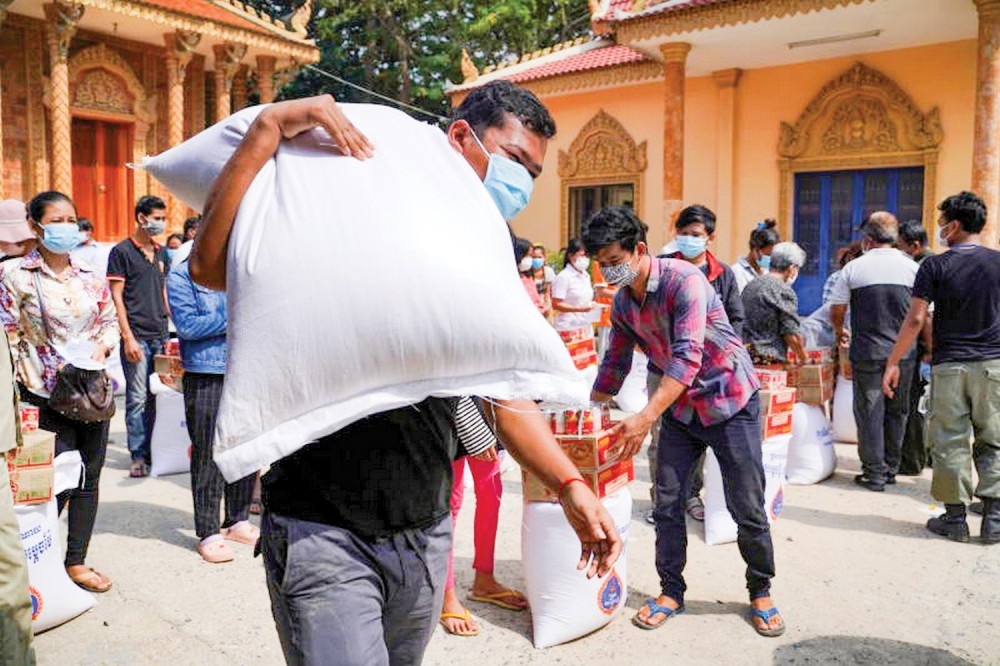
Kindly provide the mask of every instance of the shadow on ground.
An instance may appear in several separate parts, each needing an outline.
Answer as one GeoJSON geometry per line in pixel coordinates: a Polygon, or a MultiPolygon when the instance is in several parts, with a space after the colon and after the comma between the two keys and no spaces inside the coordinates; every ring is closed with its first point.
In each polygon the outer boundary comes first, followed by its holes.
{"type": "Polygon", "coordinates": [[[877,664],[881,666],[908,666],[917,664],[931,666],[976,666],[972,662],[941,649],[893,640],[852,636],[825,636],[781,646],[775,650],[773,662],[774,666],[805,666],[835,664],[877,664]]]}
{"type": "Polygon", "coordinates": [[[193,526],[193,513],[148,503],[129,501],[107,501],[100,504],[94,534],[111,533],[142,539],[156,539],[187,550],[194,550],[199,540],[186,534],[182,530],[191,530],[193,526]]]}

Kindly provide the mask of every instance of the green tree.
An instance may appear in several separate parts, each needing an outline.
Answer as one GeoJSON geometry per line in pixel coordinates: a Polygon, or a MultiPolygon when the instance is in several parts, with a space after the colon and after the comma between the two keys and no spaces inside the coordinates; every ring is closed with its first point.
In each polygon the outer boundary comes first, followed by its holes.
{"type": "MultiPolygon", "coordinates": [[[[584,34],[589,30],[589,10],[585,0],[317,0],[310,31],[321,49],[319,68],[368,89],[437,114],[448,115],[448,102],[443,88],[448,81],[461,81],[460,60],[463,47],[479,66],[501,62],[584,34]]],[[[282,91],[286,97],[330,92],[343,101],[372,101],[370,96],[306,69],[282,91]]],[[[287,14],[300,3],[289,0],[256,0],[257,6],[276,15],[287,14]]]]}

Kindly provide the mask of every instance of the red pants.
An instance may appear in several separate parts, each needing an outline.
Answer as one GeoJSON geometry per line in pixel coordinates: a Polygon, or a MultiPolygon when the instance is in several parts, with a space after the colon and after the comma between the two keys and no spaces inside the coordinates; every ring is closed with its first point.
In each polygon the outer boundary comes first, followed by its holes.
{"type": "MultiPolygon", "coordinates": [[[[464,467],[467,461],[473,477],[476,502],[474,526],[474,544],[475,554],[473,567],[477,572],[492,573],[494,569],[494,557],[502,486],[499,461],[481,461],[470,456],[453,462],[453,484],[451,502],[453,525],[457,524],[456,519],[462,504],[464,493],[464,467]]],[[[454,565],[453,548],[449,556],[446,590],[454,589],[454,565]]]]}

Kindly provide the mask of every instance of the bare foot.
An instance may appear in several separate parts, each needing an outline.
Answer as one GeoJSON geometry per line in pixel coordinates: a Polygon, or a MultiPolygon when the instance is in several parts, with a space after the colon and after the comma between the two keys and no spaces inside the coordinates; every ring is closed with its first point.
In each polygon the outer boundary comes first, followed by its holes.
{"type": "MultiPolygon", "coordinates": [[[[655,628],[673,616],[658,612],[654,614],[648,604],[644,604],[635,616],[634,621],[644,624],[646,627],[655,628]]],[[[656,598],[655,603],[658,606],[676,611],[679,607],[679,603],[667,595],[662,595],[656,598]]]]}
{"type": "MultiPolygon", "coordinates": [[[[756,615],[751,616],[755,626],[758,631],[773,632],[783,630],[785,625],[779,613],[775,613],[766,621],[762,618],[756,615]]],[[[767,611],[775,606],[770,596],[764,596],[751,600],[751,604],[754,609],[761,611],[767,611]]]]}
{"type": "Polygon", "coordinates": [[[470,591],[470,597],[478,597],[477,601],[493,604],[509,610],[525,610],[528,606],[528,602],[522,593],[507,587],[498,582],[492,574],[476,571],[474,582],[470,591]]]}
{"type": "Polygon", "coordinates": [[[467,609],[463,606],[453,588],[446,590],[440,621],[442,625],[449,634],[461,636],[476,636],[480,630],[478,624],[467,609]]]}

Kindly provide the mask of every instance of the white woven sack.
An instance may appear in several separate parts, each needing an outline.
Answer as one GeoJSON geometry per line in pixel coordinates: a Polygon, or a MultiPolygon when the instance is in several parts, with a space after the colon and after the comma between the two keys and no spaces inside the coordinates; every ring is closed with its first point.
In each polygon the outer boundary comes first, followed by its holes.
{"type": "Polygon", "coordinates": [[[19,524],[21,543],[24,549],[28,566],[29,590],[32,606],[32,628],[36,634],[71,620],[96,605],[93,595],[79,588],[69,577],[65,569],[57,511],[57,501],[53,499],[44,504],[15,506],[15,513],[19,524]]]}
{"type": "MultiPolygon", "coordinates": [[[[705,540],[708,546],[737,541],[737,525],[726,507],[721,471],[717,460],[711,448],[706,453],[704,468],[705,540]]],[[[783,510],[786,467],[791,436],[783,435],[762,441],[762,461],[765,479],[765,508],[770,524],[777,520],[783,510]]]]}
{"type": "MultiPolygon", "coordinates": [[[[227,480],[234,481],[368,415],[418,402],[429,396],[483,395],[501,399],[526,398],[585,405],[590,395],[559,337],[528,299],[517,273],[507,226],[475,173],[438,128],[421,123],[398,111],[377,105],[342,105],[344,112],[375,145],[375,158],[364,162],[337,155],[326,132],[317,129],[285,142],[257,176],[243,200],[230,242],[228,269],[228,367],[215,440],[215,459],[227,480]]],[[[157,157],[144,160],[143,167],[193,208],[201,209],[208,188],[262,106],[244,110],[157,157]]]]}
{"type": "Polygon", "coordinates": [[[830,425],[821,407],[802,403],[796,403],[793,410],[792,434],[789,446],[786,473],[786,482],[796,485],[806,485],[818,483],[832,475],[836,467],[837,458],[830,425]]]}
{"type": "Polygon", "coordinates": [[[187,428],[183,394],[163,384],[154,373],[150,378],[150,387],[156,402],[156,417],[150,444],[152,461],[149,474],[154,477],[190,472],[190,460],[191,442],[187,428]]]}
{"type": "Polygon", "coordinates": [[[841,376],[837,378],[832,409],[833,411],[832,433],[835,441],[845,443],[858,444],[857,426],[853,410],[853,382],[841,376]]]}
{"type": "Polygon", "coordinates": [[[629,490],[625,488],[601,501],[618,527],[623,543],[622,553],[611,572],[603,578],[587,579],[584,571],[576,570],[580,557],[580,544],[560,505],[546,502],[527,502],[524,506],[522,529],[522,562],[526,594],[531,610],[534,647],[544,648],[567,642],[595,631],[611,622],[627,603],[627,552],[628,528],[631,517],[632,500],[629,490]]]}
{"type": "Polygon", "coordinates": [[[618,393],[615,398],[616,403],[621,410],[631,413],[636,413],[645,408],[648,402],[647,389],[647,378],[648,372],[647,367],[648,359],[642,351],[634,350],[630,372],[626,376],[618,393]]]}

